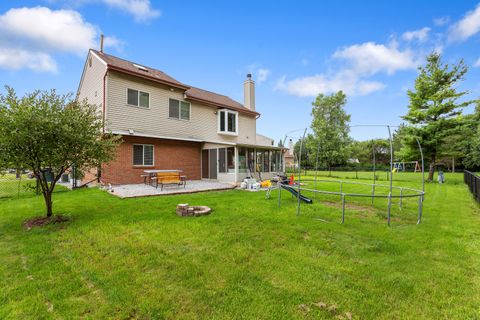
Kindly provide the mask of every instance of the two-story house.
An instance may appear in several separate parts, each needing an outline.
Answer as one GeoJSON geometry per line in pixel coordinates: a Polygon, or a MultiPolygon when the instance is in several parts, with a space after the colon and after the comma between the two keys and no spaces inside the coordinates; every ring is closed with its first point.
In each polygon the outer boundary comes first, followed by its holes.
{"type": "Polygon", "coordinates": [[[78,99],[87,98],[89,103],[98,105],[104,118],[104,131],[123,136],[123,141],[118,150],[115,160],[103,166],[101,177],[102,182],[114,184],[129,184],[142,182],[141,174],[147,169],[181,169],[189,180],[210,179],[226,182],[237,183],[253,173],[261,172],[263,178],[268,178],[274,173],[284,171],[283,149],[274,146],[273,139],[257,134],[256,121],[260,116],[255,107],[255,84],[249,74],[243,85],[244,93],[244,105],[226,96],[187,85],[158,70],[91,49],[88,54],[78,89],[78,99]]]}

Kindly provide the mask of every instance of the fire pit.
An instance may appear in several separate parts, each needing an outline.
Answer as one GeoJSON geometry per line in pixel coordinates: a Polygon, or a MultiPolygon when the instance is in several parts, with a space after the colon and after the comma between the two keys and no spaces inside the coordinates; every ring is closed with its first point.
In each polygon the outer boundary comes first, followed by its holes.
{"type": "Polygon", "coordinates": [[[178,204],[176,210],[176,214],[180,216],[198,216],[209,215],[212,211],[212,209],[207,206],[190,206],[187,204],[178,204]]]}

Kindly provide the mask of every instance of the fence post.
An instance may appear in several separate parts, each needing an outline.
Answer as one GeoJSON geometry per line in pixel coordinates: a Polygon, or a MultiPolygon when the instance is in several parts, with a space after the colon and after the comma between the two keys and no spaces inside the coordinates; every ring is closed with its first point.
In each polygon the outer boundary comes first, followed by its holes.
{"type": "Polygon", "coordinates": [[[280,179],[277,183],[278,189],[278,207],[282,206],[281,205],[281,188],[282,190],[280,179]]]}
{"type": "Polygon", "coordinates": [[[388,199],[388,214],[387,216],[388,226],[390,226],[391,214],[391,194],[392,196],[391,192],[389,192],[388,199]]]}
{"type": "Polygon", "coordinates": [[[342,194],[342,219],[341,224],[343,224],[345,219],[345,196],[346,195],[342,194]]]}
{"type": "Polygon", "coordinates": [[[372,200],[371,198],[372,202],[372,206],[374,204],[375,190],[375,184],[373,184],[372,187],[372,200]]]}
{"type": "Polygon", "coordinates": [[[421,223],[422,213],[423,202],[422,199],[423,195],[419,197],[418,202],[418,217],[417,224],[420,224],[421,223]]]}
{"type": "Polygon", "coordinates": [[[400,195],[399,206],[402,211],[403,208],[403,202],[402,204],[403,200],[403,188],[400,188],[400,195]]]}

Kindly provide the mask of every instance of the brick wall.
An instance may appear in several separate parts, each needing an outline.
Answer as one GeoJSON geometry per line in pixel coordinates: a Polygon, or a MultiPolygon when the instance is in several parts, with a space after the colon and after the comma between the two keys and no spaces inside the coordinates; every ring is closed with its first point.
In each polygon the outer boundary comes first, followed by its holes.
{"type": "Polygon", "coordinates": [[[175,140],[158,139],[152,138],[127,136],[123,136],[123,143],[118,147],[116,159],[107,164],[103,165],[101,181],[104,183],[119,184],[130,184],[143,183],[142,175],[144,170],[153,169],[177,169],[182,170],[184,175],[186,175],[188,180],[197,180],[201,179],[201,143],[175,140]],[[154,145],[154,166],[142,167],[144,166],[133,166],[133,144],[149,144],[154,145]]]}

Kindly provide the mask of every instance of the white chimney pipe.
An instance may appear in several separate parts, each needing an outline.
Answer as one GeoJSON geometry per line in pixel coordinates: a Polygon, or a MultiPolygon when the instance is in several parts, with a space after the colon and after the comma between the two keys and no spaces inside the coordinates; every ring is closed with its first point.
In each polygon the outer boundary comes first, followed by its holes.
{"type": "Polygon", "coordinates": [[[252,81],[252,76],[251,74],[247,74],[247,78],[244,82],[244,106],[249,109],[253,111],[255,111],[255,84],[253,80],[252,81]]]}
{"type": "Polygon", "coordinates": [[[294,145],[292,139],[289,139],[289,148],[288,153],[289,155],[293,155],[294,153],[294,145]]]}

